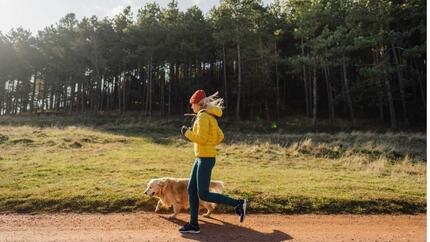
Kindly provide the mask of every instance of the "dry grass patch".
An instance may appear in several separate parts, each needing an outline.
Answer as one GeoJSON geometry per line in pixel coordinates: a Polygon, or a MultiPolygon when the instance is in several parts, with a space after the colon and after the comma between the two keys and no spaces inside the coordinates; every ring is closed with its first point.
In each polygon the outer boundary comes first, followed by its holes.
{"type": "MultiPolygon", "coordinates": [[[[276,135],[246,134],[226,132],[227,140],[220,147],[212,178],[223,180],[226,185],[225,192],[234,197],[248,197],[250,201],[250,210],[260,212],[303,213],[311,212],[322,213],[410,213],[426,211],[426,179],[425,134],[380,134],[355,132],[351,133],[276,135]]],[[[147,127],[134,124],[121,125],[107,125],[102,128],[77,126],[41,127],[0,125],[0,137],[4,137],[0,143],[0,211],[27,212],[50,211],[96,211],[101,212],[145,210],[153,210],[156,201],[142,195],[148,180],[155,177],[171,176],[176,177],[188,177],[194,158],[191,144],[180,139],[178,133],[170,133],[151,124],[147,127]]],[[[220,206],[220,210],[231,211],[231,209],[220,206]]]]}

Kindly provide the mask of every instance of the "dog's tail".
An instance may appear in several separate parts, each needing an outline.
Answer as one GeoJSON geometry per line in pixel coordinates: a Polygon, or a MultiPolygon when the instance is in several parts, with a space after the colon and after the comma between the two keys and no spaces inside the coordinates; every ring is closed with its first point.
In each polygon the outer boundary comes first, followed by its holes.
{"type": "Polygon", "coordinates": [[[224,188],[224,183],[223,181],[215,180],[216,181],[211,181],[210,190],[213,192],[218,193],[222,193],[222,192],[224,188]]]}

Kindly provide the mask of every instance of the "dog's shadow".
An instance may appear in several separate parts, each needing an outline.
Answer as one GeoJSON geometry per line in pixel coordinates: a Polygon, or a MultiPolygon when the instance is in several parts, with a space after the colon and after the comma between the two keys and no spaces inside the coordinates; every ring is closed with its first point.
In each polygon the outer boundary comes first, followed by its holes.
{"type": "MultiPolygon", "coordinates": [[[[265,233],[254,230],[253,229],[236,225],[211,217],[206,218],[200,222],[200,226],[201,234],[180,234],[185,238],[190,240],[201,241],[272,241],[282,241],[294,239],[290,235],[278,230],[274,230],[270,233],[265,233]],[[212,223],[210,220],[221,222],[221,224],[217,223],[212,223]]],[[[169,219],[163,216],[159,217],[166,220],[177,224],[180,226],[184,225],[186,222],[180,219],[175,218],[173,219],[169,219]]]]}

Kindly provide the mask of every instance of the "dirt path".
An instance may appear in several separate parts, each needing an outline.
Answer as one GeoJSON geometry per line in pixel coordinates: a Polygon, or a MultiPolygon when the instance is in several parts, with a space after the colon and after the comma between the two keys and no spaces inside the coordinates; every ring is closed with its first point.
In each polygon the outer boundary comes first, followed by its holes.
{"type": "Polygon", "coordinates": [[[221,241],[225,242],[234,241],[317,241],[417,241],[421,242],[426,240],[426,215],[379,216],[337,215],[264,215],[250,214],[242,225],[238,221],[238,217],[230,214],[214,214],[212,218],[201,218],[201,234],[195,235],[181,235],[177,230],[188,218],[187,214],[183,213],[175,220],[167,220],[164,215],[141,212],[137,213],[115,214],[102,215],[98,214],[60,214],[38,215],[0,215],[0,241],[176,241],[221,241]]]}

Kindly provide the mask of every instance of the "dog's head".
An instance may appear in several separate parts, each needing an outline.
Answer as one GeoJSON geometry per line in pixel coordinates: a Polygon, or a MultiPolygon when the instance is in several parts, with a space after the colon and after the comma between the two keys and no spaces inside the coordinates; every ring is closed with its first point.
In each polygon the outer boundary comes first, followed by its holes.
{"type": "Polygon", "coordinates": [[[148,182],[147,187],[144,193],[144,194],[150,196],[150,197],[158,195],[161,191],[164,183],[164,181],[160,179],[152,179],[148,182]]]}

